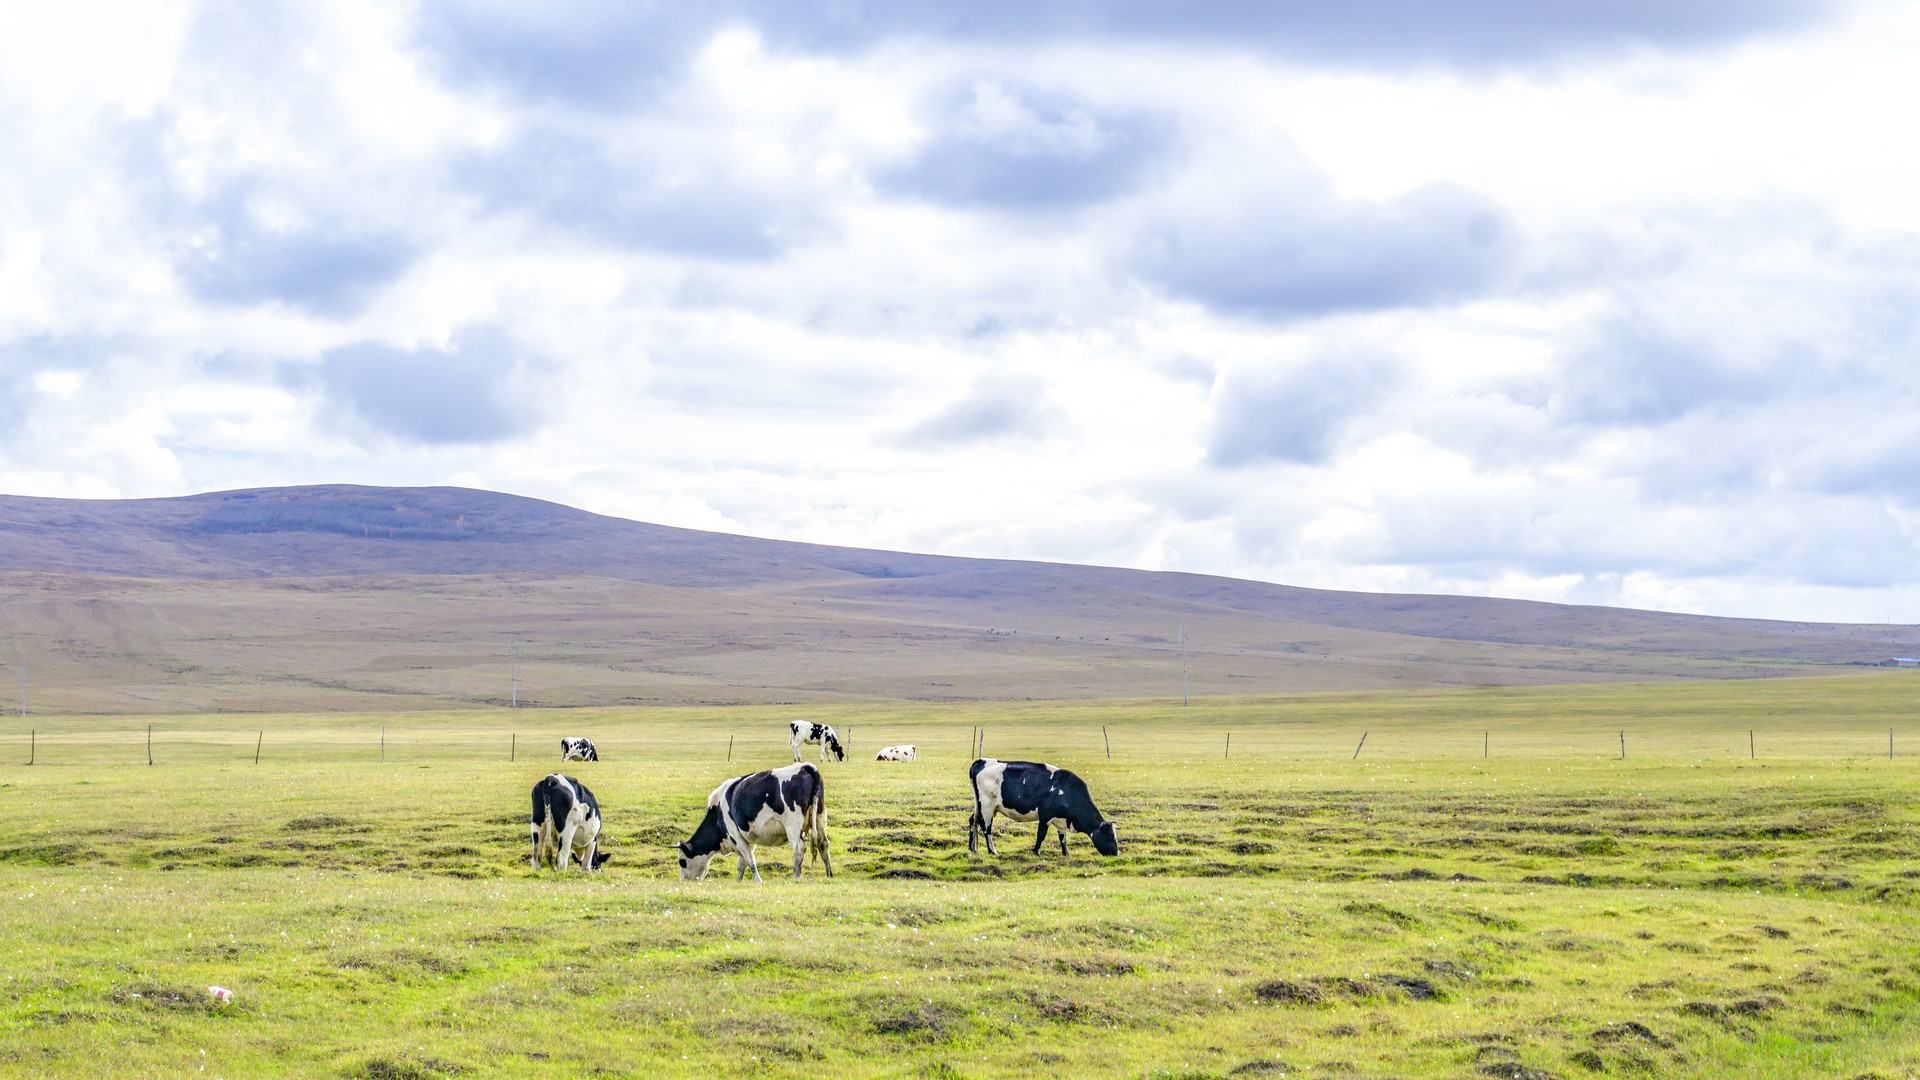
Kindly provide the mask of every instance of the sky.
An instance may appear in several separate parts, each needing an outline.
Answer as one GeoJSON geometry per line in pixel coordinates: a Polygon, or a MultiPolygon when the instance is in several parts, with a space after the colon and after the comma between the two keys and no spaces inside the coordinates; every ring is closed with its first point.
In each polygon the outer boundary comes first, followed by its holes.
{"type": "Polygon", "coordinates": [[[133,499],[302,483],[452,484],[506,491],[661,524],[852,546],[1214,573],[1311,587],[1484,595],[1786,619],[1920,622],[1920,147],[1920,3],[1787,1],[1243,0],[562,2],[3,3],[0,82],[0,493],[133,499]]]}

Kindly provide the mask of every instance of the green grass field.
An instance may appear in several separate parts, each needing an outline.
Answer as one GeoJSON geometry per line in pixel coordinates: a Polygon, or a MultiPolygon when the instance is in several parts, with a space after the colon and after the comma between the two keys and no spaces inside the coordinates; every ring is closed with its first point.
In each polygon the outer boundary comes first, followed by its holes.
{"type": "Polygon", "coordinates": [[[747,1076],[1906,1077],[1920,1072],[1920,921],[1915,920],[1920,681],[1897,672],[1824,679],[1110,703],[175,717],[156,718],[148,767],[145,719],[27,717],[0,733],[0,1076],[747,1076]],[[708,882],[680,883],[667,846],[688,834],[719,779],[787,761],[784,720],[822,717],[849,729],[855,757],[825,769],[837,877],[735,884],[730,861],[708,882]],[[1100,860],[1084,839],[1031,856],[1032,830],[1005,822],[999,857],[967,854],[965,765],[977,726],[990,756],[1044,759],[1079,771],[1121,831],[1122,857],[1100,860]],[[556,762],[560,734],[592,735],[605,760],[567,766],[599,795],[613,861],[594,879],[527,870],[526,793],[556,762]],[[917,742],[918,763],[876,764],[874,748],[917,742]],[[231,1005],[209,1003],[209,984],[233,988],[231,1005]]]}

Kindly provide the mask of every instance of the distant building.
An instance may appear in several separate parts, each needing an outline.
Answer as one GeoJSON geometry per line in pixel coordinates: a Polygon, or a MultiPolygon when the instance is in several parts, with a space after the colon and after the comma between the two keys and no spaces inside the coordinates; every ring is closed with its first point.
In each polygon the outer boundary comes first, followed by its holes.
{"type": "Polygon", "coordinates": [[[1920,667],[1920,658],[1901,658],[1895,657],[1881,662],[1881,666],[1913,666],[1920,667]]]}

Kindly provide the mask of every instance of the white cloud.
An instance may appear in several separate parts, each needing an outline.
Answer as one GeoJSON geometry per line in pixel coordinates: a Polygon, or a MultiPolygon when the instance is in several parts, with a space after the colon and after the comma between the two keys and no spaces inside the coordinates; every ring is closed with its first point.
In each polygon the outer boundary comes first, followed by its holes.
{"type": "Polygon", "coordinates": [[[24,11],[0,45],[0,480],[21,494],[147,496],[273,482],[462,483],[512,490],[670,524],[866,546],[1175,568],[1322,586],[1451,591],[1791,617],[1919,617],[1916,347],[1920,347],[1920,156],[1902,136],[1919,81],[1920,9],[1911,4],[1560,5],[1465,5],[1441,34],[1394,0],[1335,14],[1198,5],[1170,23],[1131,7],[1073,27],[1021,5],[981,5],[963,26],[948,5],[731,6],[717,15],[577,1],[549,12],[486,3],[185,5],[24,11]]]}

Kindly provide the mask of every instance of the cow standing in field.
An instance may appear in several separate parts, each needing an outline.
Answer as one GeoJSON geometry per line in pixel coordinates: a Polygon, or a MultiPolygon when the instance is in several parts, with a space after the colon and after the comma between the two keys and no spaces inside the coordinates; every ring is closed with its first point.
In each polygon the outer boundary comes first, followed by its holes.
{"type": "Polygon", "coordinates": [[[583,737],[563,737],[561,741],[562,751],[562,762],[575,760],[588,761],[598,761],[597,749],[591,740],[583,737]]]}
{"type": "Polygon", "coordinates": [[[884,747],[875,756],[875,761],[901,761],[910,762],[916,760],[916,746],[912,744],[884,747]]]}
{"type": "Polygon", "coordinates": [[[741,857],[735,881],[742,880],[750,868],[757,882],[762,881],[753,853],[754,844],[769,844],[785,839],[792,849],[794,879],[800,877],[806,851],[810,848],[823,864],[827,877],[832,877],[824,799],[824,783],[818,768],[810,763],[800,763],[734,778],[723,783],[709,795],[707,812],[690,839],[675,845],[683,880],[703,879],[714,855],[731,850],[741,857]]]}
{"type": "Polygon", "coordinates": [[[1104,819],[1091,800],[1085,783],[1073,773],[1044,763],[976,759],[969,769],[974,805],[969,824],[969,851],[977,851],[976,836],[984,832],[989,853],[998,855],[993,842],[993,819],[999,813],[1018,821],[1039,821],[1033,853],[1038,856],[1050,825],[1058,830],[1062,855],[1067,854],[1068,827],[1088,835],[1099,853],[1108,857],[1118,855],[1117,831],[1114,822],[1104,819]]]}
{"type": "Polygon", "coordinates": [[[610,856],[597,851],[597,840],[601,827],[599,807],[592,793],[576,779],[558,774],[551,774],[532,788],[531,837],[532,846],[531,865],[536,872],[550,856],[557,870],[564,872],[569,869],[575,842],[583,844],[580,855],[583,870],[590,872],[604,864],[610,856]]]}
{"type": "Polygon", "coordinates": [[[821,748],[820,760],[824,762],[830,752],[836,761],[844,761],[846,754],[835,728],[830,725],[795,720],[790,722],[790,746],[794,763],[802,761],[802,747],[807,744],[819,744],[821,748]]]}

